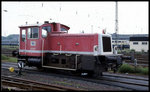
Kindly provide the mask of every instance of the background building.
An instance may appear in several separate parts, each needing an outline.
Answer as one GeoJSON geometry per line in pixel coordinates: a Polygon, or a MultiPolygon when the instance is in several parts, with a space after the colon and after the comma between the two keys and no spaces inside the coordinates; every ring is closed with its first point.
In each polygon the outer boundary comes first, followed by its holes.
{"type": "Polygon", "coordinates": [[[12,34],[6,37],[2,37],[4,36],[0,37],[2,38],[1,43],[1,45],[19,45],[19,34],[12,34]]]}
{"type": "Polygon", "coordinates": [[[130,37],[148,37],[148,34],[118,34],[116,35],[115,33],[110,35],[112,35],[112,42],[113,48],[116,44],[117,41],[117,45],[119,49],[130,49],[130,37]]]}
{"type": "Polygon", "coordinates": [[[130,43],[129,41],[130,49],[134,49],[136,51],[141,51],[148,52],[149,48],[148,49],[149,44],[148,37],[130,37],[130,43]]]}

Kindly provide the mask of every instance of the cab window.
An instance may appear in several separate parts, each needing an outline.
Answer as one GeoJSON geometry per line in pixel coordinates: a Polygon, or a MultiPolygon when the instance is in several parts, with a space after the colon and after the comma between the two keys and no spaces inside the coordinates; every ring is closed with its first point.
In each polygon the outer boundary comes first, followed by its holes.
{"type": "Polygon", "coordinates": [[[62,27],[61,26],[61,31],[67,31],[67,29],[66,29],[62,27]]]}
{"type": "Polygon", "coordinates": [[[51,32],[51,27],[49,26],[44,26],[46,27],[42,27],[42,29],[48,31],[46,32],[51,32]]]}
{"type": "Polygon", "coordinates": [[[39,32],[39,28],[38,27],[34,27],[32,28],[28,28],[28,38],[38,38],[39,32]]]}
{"type": "Polygon", "coordinates": [[[26,32],[25,34],[26,30],[24,28],[22,31],[22,36],[21,37],[23,38],[21,38],[24,43],[26,36],[26,32]]]}
{"type": "Polygon", "coordinates": [[[43,38],[47,37],[48,32],[51,32],[51,27],[49,26],[44,26],[46,27],[42,27],[42,37],[45,37],[43,38]]]}

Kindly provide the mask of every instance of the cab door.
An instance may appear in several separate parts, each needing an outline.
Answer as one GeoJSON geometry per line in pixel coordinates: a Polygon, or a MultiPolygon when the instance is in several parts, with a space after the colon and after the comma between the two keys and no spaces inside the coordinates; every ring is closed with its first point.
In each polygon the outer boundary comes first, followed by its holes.
{"type": "Polygon", "coordinates": [[[50,46],[51,46],[50,41],[49,33],[50,35],[52,28],[53,27],[49,24],[46,24],[42,25],[40,29],[41,29],[41,40],[42,46],[42,50],[49,50],[50,46]]]}
{"type": "Polygon", "coordinates": [[[27,55],[30,56],[41,56],[41,42],[39,34],[40,34],[39,27],[34,26],[36,27],[31,27],[27,28],[27,38],[26,47],[27,55]]]}
{"type": "Polygon", "coordinates": [[[49,24],[45,24],[40,27],[41,33],[41,42],[42,48],[41,46],[42,52],[42,68],[45,62],[46,62],[46,58],[44,57],[46,52],[47,53],[48,53],[51,47],[51,39],[50,34],[52,30],[52,26],[49,24]]]}
{"type": "Polygon", "coordinates": [[[20,37],[19,50],[19,54],[22,55],[26,55],[26,40],[27,42],[26,38],[27,28],[20,28],[20,37]]]}

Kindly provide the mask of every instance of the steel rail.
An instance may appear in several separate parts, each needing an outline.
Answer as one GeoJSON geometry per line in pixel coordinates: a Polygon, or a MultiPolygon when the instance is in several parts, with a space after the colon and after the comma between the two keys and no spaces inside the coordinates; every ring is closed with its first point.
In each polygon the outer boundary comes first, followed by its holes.
{"type": "Polygon", "coordinates": [[[117,82],[127,84],[135,85],[144,86],[148,87],[149,85],[145,83],[145,85],[143,82],[143,84],[136,82],[130,81],[126,81],[122,80],[124,79],[120,80],[113,78],[107,77],[109,78],[104,77],[106,78],[99,78],[100,80],[104,80],[113,82],[117,82]]]}
{"type": "Polygon", "coordinates": [[[1,76],[2,80],[2,85],[6,85],[15,86],[28,89],[35,90],[46,90],[61,91],[85,91],[83,89],[79,89],[73,88],[63,86],[53,85],[55,84],[51,85],[53,84],[47,84],[31,80],[24,79],[11,77],[5,76],[3,75],[1,76]]]}
{"type": "Polygon", "coordinates": [[[123,75],[117,74],[105,73],[104,71],[103,76],[106,76],[114,77],[125,78],[138,80],[148,81],[150,79],[141,77],[133,76],[123,75]]]}
{"type": "Polygon", "coordinates": [[[8,85],[12,87],[13,85],[13,87],[17,87],[22,89],[33,90],[47,90],[60,91],[64,91],[64,90],[56,88],[49,87],[39,86],[40,85],[36,86],[38,85],[27,84],[16,82],[4,80],[2,80],[2,85],[7,85],[8,87],[8,85]]]}
{"type": "Polygon", "coordinates": [[[138,84],[131,83],[129,82],[130,83],[126,82],[113,80],[114,79],[111,80],[104,77],[105,78],[94,78],[96,79],[90,78],[82,78],[82,80],[88,81],[92,82],[99,83],[112,86],[124,88],[128,90],[148,90],[148,86],[146,85],[147,86],[138,84]]]}

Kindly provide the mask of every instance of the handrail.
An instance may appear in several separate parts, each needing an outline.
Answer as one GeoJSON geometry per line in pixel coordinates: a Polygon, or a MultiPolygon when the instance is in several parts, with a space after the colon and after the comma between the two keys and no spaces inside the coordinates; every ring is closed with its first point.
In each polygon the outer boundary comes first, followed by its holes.
{"type": "Polygon", "coordinates": [[[43,54],[44,42],[44,38],[42,41],[42,67],[43,65],[43,54]]]}

